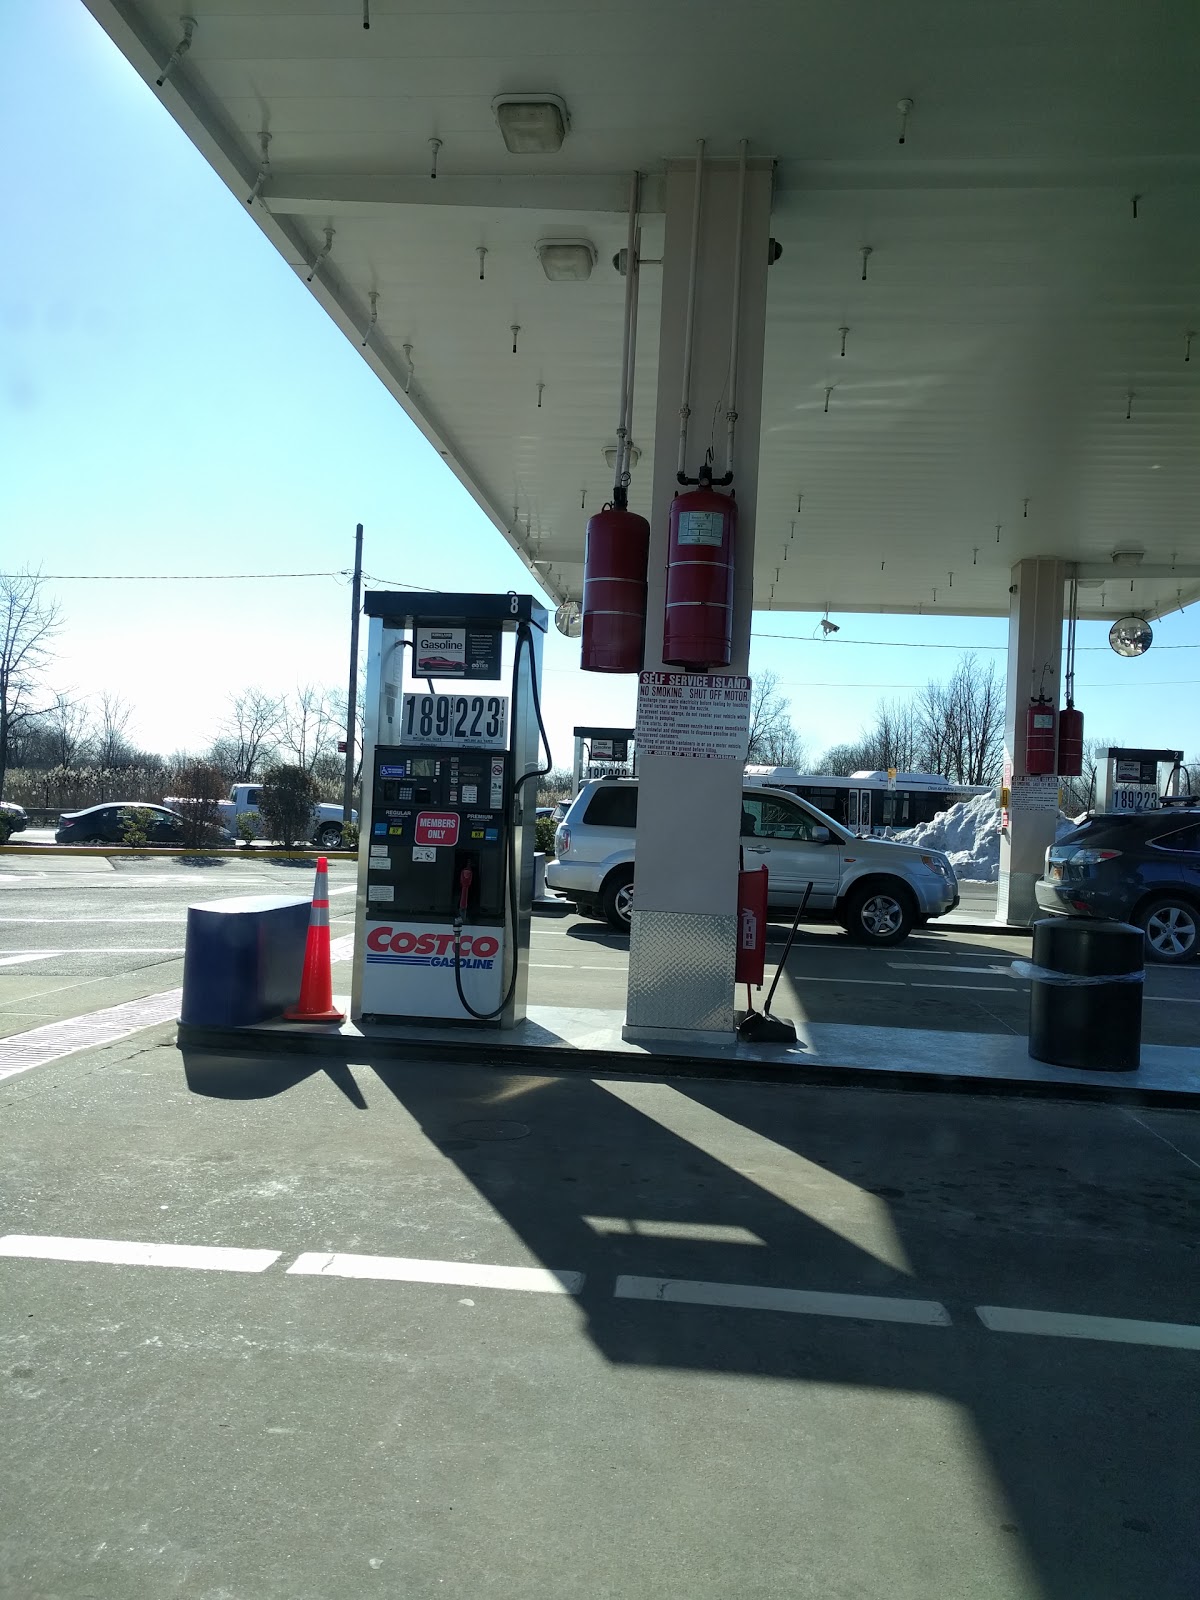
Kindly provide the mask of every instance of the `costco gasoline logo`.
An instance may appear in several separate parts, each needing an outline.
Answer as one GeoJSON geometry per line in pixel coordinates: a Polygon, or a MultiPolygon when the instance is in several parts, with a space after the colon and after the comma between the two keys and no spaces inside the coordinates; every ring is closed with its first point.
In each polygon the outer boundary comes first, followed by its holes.
{"type": "MultiPolygon", "coordinates": [[[[433,967],[453,967],[454,933],[419,932],[382,925],[371,929],[366,938],[367,963],[433,967]]],[[[461,968],[491,970],[499,948],[499,940],[493,935],[464,933],[461,937],[461,968]]]]}

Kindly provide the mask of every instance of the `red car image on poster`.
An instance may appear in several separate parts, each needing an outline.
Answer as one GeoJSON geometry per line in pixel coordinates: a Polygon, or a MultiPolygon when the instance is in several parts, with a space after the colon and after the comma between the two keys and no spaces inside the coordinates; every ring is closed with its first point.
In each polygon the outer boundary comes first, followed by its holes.
{"type": "Polygon", "coordinates": [[[414,826],[414,844],[429,846],[453,846],[458,842],[460,818],[456,813],[441,813],[426,811],[417,813],[414,826]]]}

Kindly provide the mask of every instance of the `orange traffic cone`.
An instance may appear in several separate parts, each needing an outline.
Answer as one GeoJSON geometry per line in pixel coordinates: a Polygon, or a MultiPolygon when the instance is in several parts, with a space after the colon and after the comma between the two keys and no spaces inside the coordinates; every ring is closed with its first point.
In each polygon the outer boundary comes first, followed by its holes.
{"type": "Polygon", "coordinates": [[[309,1022],[339,1022],[344,1020],[344,1013],[334,1008],[332,990],[327,858],[322,857],[317,860],[315,884],[307,936],[299,1002],[284,1012],[284,1019],[309,1022]]]}

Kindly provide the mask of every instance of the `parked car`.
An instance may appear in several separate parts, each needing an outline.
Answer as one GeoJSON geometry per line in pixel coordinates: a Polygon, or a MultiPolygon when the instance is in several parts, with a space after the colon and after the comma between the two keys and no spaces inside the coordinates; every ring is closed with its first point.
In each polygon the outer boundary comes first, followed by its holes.
{"type": "Polygon", "coordinates": [[[1034,885],[1038,908],[1053,915],[1112,918],[1141,926],[1145,932],[1147,958],[1163,963],[1183,963],[1200,955],[1200,806],[1194,804],[1138,813],[1092,815],[1057,840],[1047,851],[1044,876],[1034,885]]]}
{"type": "Polygon", "coordinates": [[[0,816],[8,825],[9,833],[16,833],[24,830],[28,822],[28,817],[24,808],[17,803],[0,801],[0,816]]]}
{"type": "MultiPolygon", "coordinates": [[[[55,836],[56,844],[123,844],[130,815],[133,811],[149,813],[145,832],[151,844],[183,844],[185,821],[178,813],[163,806],[138,802],[111,802],[61,814],[55,836]]],[[[225,828],[212,824],[211,836],[213,844],[233,842],[233,837],[225,828]]]]}
{"type": "MultiPolygon", "coordinates": [[[[813,886],[808,906],[817,917],[833,918],[857,941],[881,947],[901,943],[915,925],[952,910],[960,902],[956,877],[945,855],[913,846],[859,838],[812,805],[787,792],[756,786],[743,789],[741,842],[747,866],[768,866],[768,906],[794,912],[809,881],[813,886]]],[[[634,852],[638,786],[637,779],[598,779],[586,781],[555,834],[556,860],[547,864],[546,884],[588,915],[600,915],[617,929],[629,929],[634,901],[634,852]]]]}
{"type": "MultiPolygon", "coordinates": [[[[236,828],[243,816],[252,819],[256,831],[260,831],[259,805],[262,793],[262,785],[257,783],[235,783],[230,790],[228,799],[216,802],[220,824],[231,829],[236,828]]],[[[329,802],[320,802],[313,806],[309,838],[314,844],[323,849],[336,849],[342,844],[343,810],[342,805],[329,802]]],[[[167,806],[185,810],[197,802],[184,797],[166,796],[167,806]]],[[[351,822],[358,823],[358,810],[351,810],[351,822]]]]}

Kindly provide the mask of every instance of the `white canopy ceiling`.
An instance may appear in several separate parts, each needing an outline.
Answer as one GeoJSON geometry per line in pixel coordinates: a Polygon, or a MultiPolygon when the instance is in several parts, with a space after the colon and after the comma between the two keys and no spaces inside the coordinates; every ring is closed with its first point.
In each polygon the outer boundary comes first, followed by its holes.
{"type": "MultiPolygon", "coordinates": [[[[704,137],[714,157],[733,156],[738,138],[778,163],[773,231],[784,254],[770,271],[755,604],[776,608],[1003,613],[1012,561],[1029,554],[1085,562],[1084,614],[1158,613],[1200,595],[1200,170],[1200,9],[1190,0],[1135,7],[1126,0],[907,0],[744,0],[737,8],[711,1],[371,0],[366,31],[361,0],[227,0],[194,6],[190,47],[157,93],[243,203],[254,188],[265,131],[270,161],[253,214],[304,278],[333,230],[311,288],[364,356],[554,596],[579,595],[584,524],[610,488],[602,449],[614,440],[623,284],[610,259],[624,243],[629,172],[646,174],[643,255],[659,254],[661,172],[704,137]],[[508,155],[490,105],[495,94],[531,89],[563,97],[572,126],[556,156],[508,155]],[[533,248],[544,236],[589,238],[599,258],[588,282],[547,282],[533,248]],[[905,144],[899,144],[901,98],[914,101],[905,144]]],[[[85,0],[135,68],[152,84],[185,32],[176,6],[157,0],[85,0]]],[[[630,502],[648,511],[658,314],[655,268],[643,270],[634,437],[641,451],[630,502]]]]}

